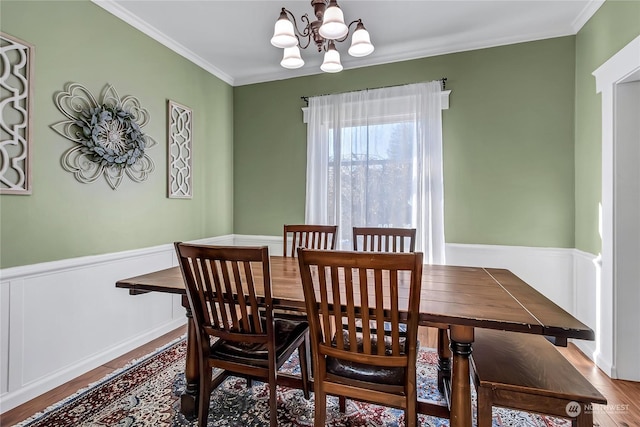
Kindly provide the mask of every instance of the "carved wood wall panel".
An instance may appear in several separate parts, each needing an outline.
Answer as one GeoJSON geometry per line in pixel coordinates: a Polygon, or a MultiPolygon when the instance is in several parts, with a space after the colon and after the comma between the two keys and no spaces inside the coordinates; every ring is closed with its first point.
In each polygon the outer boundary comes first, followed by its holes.
{"type": "Polygon", "coordinates": [[[168,107],[168,198],[192,198],[192,110],[169,99],[168,107]]]}
{"type": "Polygon", "coordinates": [[[32,190],[31,171],[32,108],[33,98],[33,63],[34,49],[33,45],[4,33],[0,33],[0,194],[9,194],[30,195],[32,190]]]}

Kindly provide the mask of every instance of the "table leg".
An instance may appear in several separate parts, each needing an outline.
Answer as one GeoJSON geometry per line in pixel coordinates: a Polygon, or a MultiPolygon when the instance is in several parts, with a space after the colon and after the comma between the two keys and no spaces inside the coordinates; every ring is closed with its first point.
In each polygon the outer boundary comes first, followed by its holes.
{"type": "Polygon", "coordinates": [[[450,345],[453,357],[451,392],[451,410],[450,427],[471,427],[472,423],[471,402],[471,391],[470,378],[469,357],[472,351],[472,343],[474,339],[474,327],[455,325],[451,325],[450,330],[450,345]]]}
{"type": "Polygon", "coordinates": [[[448,333],[447,329],[438,328],[438,336],[437,347],[439,359],[438,368],[438,388],[440,392],[444,393],[445,388],[444,383],[444,379],[450,380],[451,376],[451,354],[448,333]]]}
{"type": "Polygon", "coordinates": [[[197,419],[197,405],[199,390],[199,372],[196,333],[192,313],[186,295],[182,296],[182,304],[186,311],[186,317],[188,318],[187,339],[186,359],[185,368],[185,379],[186,385],[185,392],[182,394],[180,404],[180,411],[187,419],[192,420],[197,419]]]}

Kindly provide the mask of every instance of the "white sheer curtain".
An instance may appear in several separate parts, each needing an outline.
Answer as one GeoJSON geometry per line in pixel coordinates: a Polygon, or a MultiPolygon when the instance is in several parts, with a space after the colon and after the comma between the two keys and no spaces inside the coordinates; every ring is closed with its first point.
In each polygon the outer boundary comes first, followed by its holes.
{"type": "Polygon", "coordinates": [[[337,224],[339,228],[338,248],[352,249],[352,226],[415,227],[417,231],[416,249],[425,253],[425,262],[437,264],[444,263],[444,243],[441,90],[439,81],[309,98],[307,149],[306,222],[312,224],[337,224]]]}

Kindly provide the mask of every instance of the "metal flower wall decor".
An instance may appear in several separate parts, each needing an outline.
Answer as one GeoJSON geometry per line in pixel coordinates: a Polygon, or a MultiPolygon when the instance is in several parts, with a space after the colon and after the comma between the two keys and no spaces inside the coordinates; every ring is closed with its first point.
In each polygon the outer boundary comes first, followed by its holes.
{"type": "Polygon", "coordinates": [[[67,119],[50,125],[52,129],[62,136],[76,144],[64,153],[61,163],[64,169],[74,174],[75,178],[82,183],[92,183],[103,175],[111,188],[116,190],[125,174],[135,182],[144,182],[155,168],[154,162],[145,151],[158,143],[141,130],[149,121],[148,111],[141,107],[139,100],[131,95],[120,98],[113,85],[106,85],[98,101],[87,88],[77,83],[68,83],[64,90],[56,93],[54,100],[57,107],[67,119]]]}

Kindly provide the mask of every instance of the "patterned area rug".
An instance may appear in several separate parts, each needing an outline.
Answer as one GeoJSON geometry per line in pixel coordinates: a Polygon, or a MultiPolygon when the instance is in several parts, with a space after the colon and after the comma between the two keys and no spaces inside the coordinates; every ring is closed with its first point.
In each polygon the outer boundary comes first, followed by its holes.
{"type": "MultiPolygon", "coordinates": [[[[20,427],[59,427],[78,426],[87,427],[172,426],[176,427],[191,426],[196,424],[185,419],[179,411],[179,398],[185,384],[183,372],[186,346],[183,339],[154,352],[40,413],[19,424],[20,427]]],[[[268,389],[264,384],[255,382],[253,387],[247,389],[245,380],[230,377],[212,393],[208,426],[264,426],[269,425],[268,410],[268,389]]],[[[334,427],[346,427],[369,426],[392,427],[404,425],[404,413],[399,410],[347,400],[347,408],[344,414],[339,412],[337,398],[329,398],[327,405],[327,425],[334,427]]],[[[301,391],[278,386],[278,426],[313,426],[313,393],[310,400],[305,400],[301,391]]],[[[419,398],[442,403],[444,397],[437,391],[437,354],[431,349],[421,349],[418,361],[419,398]]],[[[493,413],[493,426],[542,427],[560,427],[571,426],[567,420],[496,408],[493,413]]],[[[448,420],[427,416],[420,416],[421,425],[432,427],[449,426],[448,420]]],[[[295,354],[282,369],[294,373],[299,367],[295,354]]]]}

